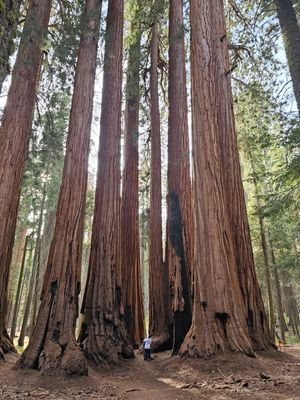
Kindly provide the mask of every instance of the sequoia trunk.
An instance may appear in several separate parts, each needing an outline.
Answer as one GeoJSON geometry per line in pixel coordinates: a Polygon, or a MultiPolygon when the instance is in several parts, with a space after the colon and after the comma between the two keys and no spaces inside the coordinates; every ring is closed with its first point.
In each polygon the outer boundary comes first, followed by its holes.
{"type": "Polygon", "coordinates": [[[230,68],[223,4],[223,1],[215,2],[216,11],[214,13],[215,18],[216,40],[214,48],[215,61],[219,76],[219,84],[216,89],[217,109],[218,137],[221,152],[223,177],[225,184],[228,214],[233,236],[235,263],[246,311],[247,324],[250,337],[254,346],[255,350],[260,350],[272,348],[274,346],[271,339],[260,289],[256,274],[244,193],[239,158],[234,120],[232,92],[229,72],[230,68]]]}
{"type": "Polygon", "coordinates": [[[163,262],[162,239],[162,209],[161,170],[160,115],[159,108],[158,79],[158,55],[159,51],[158,28],[158,22],[154,21],[151,30],[151,58],[150,81],[150,103],[151,125],[151,171],[150,204],[150,239],[149,262],[149,333],[153,336],[152,347],[153,350],[159,350],[165,347],[170,340],[168,317],[168,306],[166,300],[166,293],[168,293],[168,272],[163,262]]]}
{"type": "Polygon", "coordinates": [[[80,276],[86,195],[88,168],[88,157],[93,105],[94,86],[96,67],[97,48],[99,33],[101,6],[101,0],[86,0],[82,21],[82,31],[80,41],[74,88],[62,180],[56,215],[56,222],[48,259],[42,292],[42,303],[40,307],[36,327],[28,347],[23,354],[19,363],[19,367],[41,368],[43,373],[51,373],[62,371],[68,375],[87,375],[86,361],[75,340],[75,325],[78,314],[78,297],[80,290],[80,276]]]}
{"type": "Polygon", "coordinates": [[[144,322],[143,303],[141,283],[140,249],[139,228],[138,199],[138,164],[139,160],[138,153],[139,129],[139,109],[140,93],[139,89],[140,67],[140,52],[141,30],[138,12],[132,17],[136,19],[131,22],[131,33],[132,41],[129,49],[129,53],[126,88],[125,132],[124,155],[124,166],[122,186],[121,221],[122,236],[121,240],[122,262],[122,294],[125,311],[125,321],[130,340],[133,345],[138,347],[141,344],[144,337],[144,322]]]}
{"type": "Polygon", "coordinates": [[[292,0],[275,0],[276,7],[277,11],[277,15],[280,25],[283,37],[287,60],[290,73],[292,79],[294,94],[296,99],[299,115],[300,113],[300,29],[295,10],[293,6],[292,0]]]}
{"type": "Polygon", "coordinates": [[[171,0],[169,8],[169,123],[168,146],[168,195],[167,204],[168,208],[167,231],[167,260],[172,289],[171,294],[173,317],[173,353],[177,353],[191,324],[191,301],[190,297],[191,287],[192,236],[191,209],[192,211],[189,153],[187,107],[186,78],[183,9],[183,0],[171,0]]]}
{"type": "Polygon", "coordinates": [[[41,49],[44,36],[46,32],[50,14],[51,0],[40,0],[39,2],[30,1],[15,65],[12,74],[11,85],[9,91],[0,129],[0,224],[2,228],[0,234],[0,357],[5,352],[13,349],[12,341],[8,340],[5,326],[7,305],[7,286],[14,239],[22,176],[25,162],[28,142],[34,109],[36,88],[42,54],[41,49]]]}
{"type": "Polygon", "coordinates": [[[104,63],[100,140],[98,169],[94,216],[88,276],[83,303],[84,318],[79,339],[86,356],[97,365],[104,361],[116,364],[119,360],[119,356],[133,357],[133,351],[129,342],[124,321],[124,310],[122,305],[121,278],[121,252],[120,241],[121,237],[120,222],[120,158],[122,63],[123,17],[124,7],[123,0],[109,0],[108,9],[104,63]]]}
{"type": "MultiPolygon", "coordinates": [[[[226,194],[227,187],[222,166],[222,156],[219,137],[222,132],[220,125],[222,120],[219,114],[221,105],[224,100],[218,96],[224,79],[229,79],[224,73],[224,65],[219,64],[220,41],[219,32],[219,0],[205,2],[198,0],[191,0],[191,69],[192,91],[192,128],[195,204],[195,289],[192,325],[180,350],[181,354],[196,357],[207,356],[221,350],[240,351],[252,356],[254,351],[248,332],[246,320],[246,312],[242,295],[236,267],[234,241],[228,210],[226,194]]],[[[227,122],[223,129],[228,129],[227,122]]],[[[224,104],[224,114],[226,109],[224,104]]]]}

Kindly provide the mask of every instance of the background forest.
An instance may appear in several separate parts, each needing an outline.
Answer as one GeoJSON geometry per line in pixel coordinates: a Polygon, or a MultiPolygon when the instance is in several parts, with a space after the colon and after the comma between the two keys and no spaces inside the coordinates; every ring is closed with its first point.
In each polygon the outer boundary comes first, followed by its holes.
{"type": "MultiPolygon", "coordinates": [[[[80,290],[78,303],[70,303],[63,313],[74,316],[77,308],[83,311],[76,323],[76,332],[89,358],[97,364],[104,358],[117,363],[117,355],[131,356],[130,345],[112,350],[119,345],[106,341],[104,354],[94,351],[95,343],[84,340],[91,335],[85,318],[89,318],[88,301],[95,301],[93,282],[97,282],[97,271],[88,268],[100,250],[91,246],[92,236],[98,235],[99,241],[118,205],[112,201],[113,191],[111,183],[118,181],[118,175],[111,179],[109,166],[117,156],[121,161],[122,195],[120,202],[122,276],[123,292],[124,314],[130,342],[135,348],[141,344],[145,329],[156,337],[154,344],[158,350],[171,347],[174,353],[178,352],[191,323],[193,294],[186,292],[183,273],[178,283],[175,270],[179,262],[171,249],[173,241],[170,216],[177,200],[171,200],[172,187],[179,191],[182,182],[187,183],[182,212],[183,226],[190,225],[192,211],[190,179],[195,171],[172,169],[173,151],[180,145],[182,159],[192,165],[193,144],[189,146],[192,135],[191,55],[190,42],[190,3],[183,1],[183,24],[177,32],[185,44],[185,58],[187,93],[171,92],[172,65],[169,61],[170,29],[169,1],[125,0],[123,46],[118,49],[121,62],[105,61],[105,49],[116,40],[113,31],[119,33],[121,29],[107,1],[103,1],[100,17],[100,1],[66,0],[52,0],[47,34],[39,45],[42,56],[41,64],[30,55],[31,70],[37,81],[32,122],[18,119],[18,104],[11,106],[11,118],[15,118],[19,126],[31,125],[21,189],[9,275],[5,326],[17,349],[23,351],[36,326],[39,308],[45,309],[50,300],[45,295],[47,274],[56,274],[64,257],[59,230],[65,223],[64,212],[73,213],[74,218],[85,215],[77,237],[69,246],[82,247],[82,260],[73,260],[78,275],[74,281],[68,281],[69,273],[66,269],[65,290],[80,290]],[[168,111],[177,106],[170,101],[170,96],[180,101],[182,94],[187,104],[186,127],[187,136],[171,146],[167,135],[172,123],[176,130],[182,120],[170,120],[168,111]],[[169,286],[163,268],[154,269],[153,265],[167,265],[171,257],[174,261],[174,281],[170,285],[175,329],[170,339],[168,316],[156,300],[168,302],[164,288],[169,286]],[[65,157],[79,148],[76,171],[79,183],[62,177],[65,157]],[[113,126],[117,100],[121,105],[120,119],[122,135],[118,140],[107,127],[113,126]],[[116,82],[113,68],[119,68],[115,75],[122,74],[121,98],[116,100],[109,94],[116,82]],[[67,138],[71,129],[86,130],[90,126],[91,135],[81,139],[67,138]],[[106,213],[95,207],[95,196],[108,206],[106,213]],[[100,128],[111,133],[112,140],[99,139],[100,128]],[[100,146],[108,146],[112,158],[105,158],[100,146]],[[92,35],[99,36],[98,48],[88,40],[92,35]],[[80,127],[76,118],[81,113],[87,117],[80,127]],[[69,194],[59,200],[60,190],[68,187],[69,194]],[[88,177],[84,177],[83,165],[87,162],[88,151],[88,177]],[[80,76],[87,76],[86,83],[79,83],[80,76]],[[107,21],[111,21],[112,31],[106,30],[107,21]],[[114,152],[111,142],[120,141],[114,152]],[[130,273],[123,265],[134,265],[130,273]],[[76,196],[70,195],[72,187],[77,189],[76,196]],[[130,113],[137,103],[139,111],[130,113]],[[82,71],[79,65],[80,54],[82,58],[82,71]],[[79,47],[84,39],[87,46],[79,47]],[[80,231],[84,241],[80,245],[80,231]],[[139,302],[144,306],[134,309],[139,302]],[[187,314],[182,317],[182,306],[187,314]],[[100,190],[97,180],[103,183],[100,190]]],[[[300,304],[300,128],[299,124],[300,96],[300,2],[296,0],[228,0],[224,2],[230,67],[226,74],[231,80],[236,128],[243,184],[256,270],[269,325],[270,337],[292,343],[300,342],[299,308],[300,304]]],[[[4,112],[18,50],[24,46],[29,30],[36,26],[36,38],[40,29],[35,18],[45,22],[47,16],[40,11],[30,14],[34,1],[0,0],[0,113],[4,112]]],[[[38,359],[30,351],[25,354],[24,365],[36,365],[38,359]]],[[[189,264],[193,248],[191,243],[185,254],[186,269],[194,279],[189,264]]],[[[107,336],[110,328],[106,323],[107,318],[119,319],[119,312],[108,318],[104,311],[102,322],[107,336]]],[[[47,367],[55,364],[51,357],[55,349],[45,349],[47,367]]],[[[102,287],[104,302],[114,301],[102,287]]],[[[184,242],[192,243],[189,233],[184,232],[184,242]]],[[[57,313],[64,307],[61,298],[57,303],[57,313]]],[[[220,321],[226,325],[226,313],[219,316],[220,321]]],[[[125,334],[120,328],[118,335],[122,339],[125,334]]],[[[45,10],[51,3],[43,0],[45,10]]],[[[39,337],[48,335],[41,329],[39,337]]],[[[65,170],[74,168],[65,164],[65,170]]]]}

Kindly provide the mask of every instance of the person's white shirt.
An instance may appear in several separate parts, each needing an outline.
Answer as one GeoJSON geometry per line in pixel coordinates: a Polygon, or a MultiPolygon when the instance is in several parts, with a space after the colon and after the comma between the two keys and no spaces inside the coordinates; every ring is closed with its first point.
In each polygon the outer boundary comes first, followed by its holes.
{"type": "Polygon", "coordinates": [[[152,340],[151,338],[145,338],[143,341],[144,345],[144,348],[147,350],[151,348],[151,344],[152,340]]]}

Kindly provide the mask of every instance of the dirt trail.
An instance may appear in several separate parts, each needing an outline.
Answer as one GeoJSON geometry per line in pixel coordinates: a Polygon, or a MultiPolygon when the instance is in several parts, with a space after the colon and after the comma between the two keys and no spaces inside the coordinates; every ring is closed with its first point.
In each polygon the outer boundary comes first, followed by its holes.
{"type": "Polygon", "coordinates": [[[0,400],[23,400],[27,399],[64,400],[86,400],[90,399],[107,400],[203,400],[227,400],[231,399],[246,400],[300,400],[300,345],[286,350],[293,355],[276,352],[258,355],[255,359],[238,354],[222,354],[208,360],[181,360],[177,357],[171,358],[168,352],[156,355],[153,360],[147,362],[143,361],[141,354],[137,354],[135,360],[125,361],[118,367],[114,368],[103,367],[100,371],[90,368],[89,376],[80,378],[46,377],[40,376],[39,371],[21,371],[13,369],[17,356],[12,354],[7,358],[7,362],[0,364],[0,400]]]}

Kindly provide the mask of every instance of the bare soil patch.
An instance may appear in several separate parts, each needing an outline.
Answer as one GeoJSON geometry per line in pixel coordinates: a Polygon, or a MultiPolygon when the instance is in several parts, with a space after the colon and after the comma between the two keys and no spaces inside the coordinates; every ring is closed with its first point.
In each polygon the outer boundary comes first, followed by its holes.
{"type": "Polygon", "coordinates": [[[80,400],[87,399],[110,400],[190,400],[194,399],[203,400],[255,399],[272,400],[300,400],[300,346],[287,348],[287,353],[276,352],[259,354],[254,358],[249,358],[240,354],[220,354],[208,360],[183,360],[178,357],[171,358],[169,352],[154,355],[153,359],[149,362],[143,361],[141,354],[137,353],[136,358],[130,361],[124,361],[120,366],[113,368],[104,367],[100,370],[90,369],[88,377],[72,378],[67,379],[61,376],[51,377],[41,376],[38,371],[26,370],[17,370],[13,368],[18,356],[13,354],[9,355],[6,363],[0,364],[0,400],[7,400],[41,399],[50,400],[80,400]]]}

